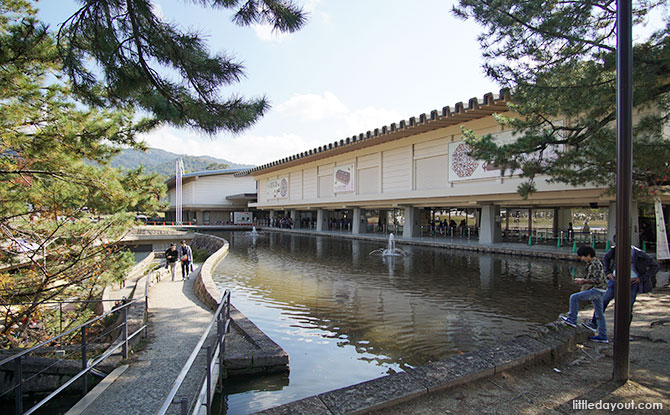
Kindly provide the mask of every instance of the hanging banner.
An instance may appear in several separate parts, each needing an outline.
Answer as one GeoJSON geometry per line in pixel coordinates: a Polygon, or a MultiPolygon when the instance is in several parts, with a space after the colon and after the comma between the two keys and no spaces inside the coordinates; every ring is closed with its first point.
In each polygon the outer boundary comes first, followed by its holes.
{"type": "Polygon", "coordinates": [[[288,197],[288,177],[283,177],[276,179],[268,180],[267,185],[267,191],[268,199],[284,199],[288,197]]]}
{"type": "Polygon", "coordinates": [[[340,165],[334,167],[333,178],[334,178],[333,189],[335,193],[346,192],[354,192],[354,166],[353,162],[348,164],[340,165]]]}
{"type": "Polygon", "coordinates": [[[657,232],[657,240],[656,245],[657,249],[656,258],[658,260],[665,260],[670,259],[670,251],[668,243],[663,211],[662,208],[662,204],[659,198],[655,198],[655,212],[657,232]]]}

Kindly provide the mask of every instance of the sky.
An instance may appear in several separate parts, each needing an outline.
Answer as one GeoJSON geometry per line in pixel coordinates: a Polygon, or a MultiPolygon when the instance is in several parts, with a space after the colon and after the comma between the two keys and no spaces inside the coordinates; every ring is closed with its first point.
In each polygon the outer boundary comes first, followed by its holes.
{"type": "MultiPolygon", "coordinates": [[[[309,13],[308,22],[301,30],[291,34],[278,34],[263,26],[244,27],[232,24],[230,11],[202,7],[193,0],[154,0],[156,13],[165,20],[203,34],[212,52],[225,53],[244,65],[246,77],[239,83],[221,90],[222,96],[267,97],[272,107],[255,125],[238,134],[221,133],[213,137],[193,130],[164,126],[142,136],[148,146],[182,154],[214,156],[238,163],[258,165],[266,163],[415,116],[476,97],[481,98],[488,92],[499,93],[499,87],[485,76],[481,67],[483,60],[477,39],[482,30],[475,22],[459,20],[451,12],[454,0],[294,0],[309,13]]],[[[78,8],[74,0],[42,0],[37,3],[41,18],[49,23],[54,30],[78,8]]]]}

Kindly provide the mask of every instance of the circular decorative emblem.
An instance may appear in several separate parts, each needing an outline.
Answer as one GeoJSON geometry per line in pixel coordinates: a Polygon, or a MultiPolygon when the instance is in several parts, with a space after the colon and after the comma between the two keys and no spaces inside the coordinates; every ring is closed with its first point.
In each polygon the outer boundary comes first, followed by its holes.
{"type": "Polygon", "coordinates": [[[452,154],[452,169],[456,174],[460,178],[466,177],[470,177],[474,172],[478,166],[479,162],[473,158],[468,155],[470,148],[466,143],[460,143],[452,154]]]}
{"type": "Polygon", "coordinates": [[[288,183],[286,179],[284,178],[283,178],[280,183],[280,194],[282,198],[287,197],[288,193],[288,183]]]}

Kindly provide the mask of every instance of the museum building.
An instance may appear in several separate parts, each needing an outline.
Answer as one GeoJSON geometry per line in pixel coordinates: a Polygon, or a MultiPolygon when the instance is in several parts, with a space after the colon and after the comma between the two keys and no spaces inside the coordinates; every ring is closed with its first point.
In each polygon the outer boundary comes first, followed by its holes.
{"type": "MultiPolygon", "coordinates": [[[[483,99],[471,98],[467,104],[457,103],[453,109],[448,107],[349,137],[263,165],[234,173],[238,179],[252,178],[256,183],[257,201],[249,203],[249,207],[266,214],[271,218],[290,218],[294,228],[309,228],[317,231],[338,230],[356,234],[370,232],[395,232],[407,238],[439,233],[453,236],[478,238],[479,243],[499,243],[505,238],[522,241],[529,237],[552,239],[564,238],[571,225],[578,235],[583,231],[599,243],[611,240],[615,222],[615,198],[601,186],[589,185],[576,187],[560,183],[550,183],[546,177],[536,177],[535,182],[537,191],[524,200],[516,190],[526,179],[470,157],[467,144],[463,140],[461,128],[471,129],[479,136],[490,134],[499,142],[514,140],[512,130],[506,129],[495,120],[493,114],[514,115],[508,108],[509,95],[502,93],[498,95],[486,94],[483,99]],[[591,230],[588,224],[589,218],[576,218],[573,213],[577,207],[604,215],[605,226],[591,230]]],[[[633,242],[639,245],[638,209],[634,208],[632,221],[634,229],[633,242]]],[[[568,119],[555,121],[570,124],[568,119]]]]}

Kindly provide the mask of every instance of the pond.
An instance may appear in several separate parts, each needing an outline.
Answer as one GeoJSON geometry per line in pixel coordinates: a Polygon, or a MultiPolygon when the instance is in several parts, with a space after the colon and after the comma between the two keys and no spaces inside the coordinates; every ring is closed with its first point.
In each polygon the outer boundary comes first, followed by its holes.
{"type": "Polygon", "coordinates": [[[567,311],[569,295],[579,288],[570,281],[583,272],[583,266],[576,262],[466,252],[448,249],[398,245],[405,253],[405,257],[382,257],[368,253],[383,246],[378,242],[269,232],[259,237],[246,236],[242,233],[218,233],[230,242],[230,252],[214,271],[214,279],[220,289],[232,289],[232,303],[290,355],[290,374],[258,378],[234,378],[226,384],[222,404],[229,414],[245,414],[420,365],[452,355],[495,345],[555,319],[560,312],[567,311]]]}

